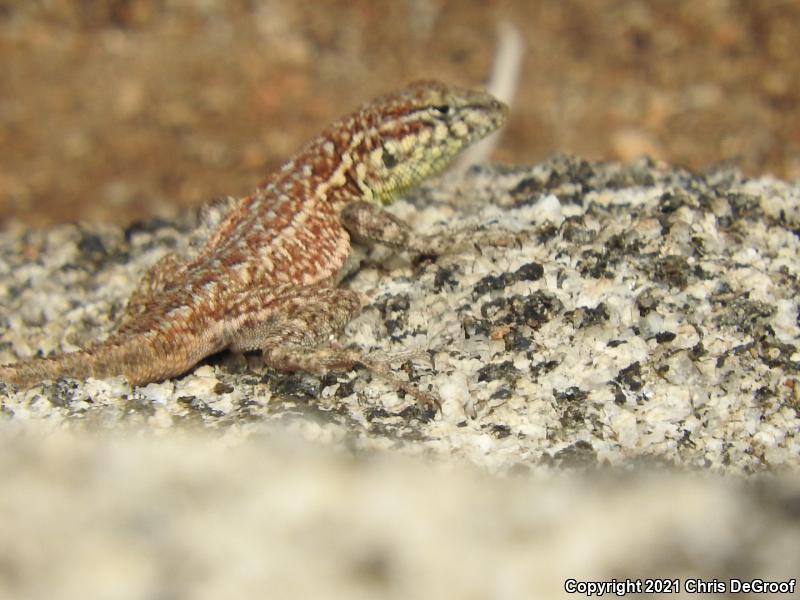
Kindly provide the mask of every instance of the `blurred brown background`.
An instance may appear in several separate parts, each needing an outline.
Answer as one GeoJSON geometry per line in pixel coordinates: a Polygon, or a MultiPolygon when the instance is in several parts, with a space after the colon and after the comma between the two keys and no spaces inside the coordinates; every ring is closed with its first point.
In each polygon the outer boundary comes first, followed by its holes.
{"type": "Polygon", "coordinates": [[[152,214],[169,215],[180,206],[196,205],[220,195],[244,195],[268,172],[331,120],[373,96],[419,78],[434,77],[471,86],[481,85],[490,74],[498,41],[497,23],[511,21],[524,38],[525,52],[511,123],[495,158],[508,163],[532,163],[556,152],[580,154],[584,158],[628,160],[643,154],[700,170],[730,160],[749,174],[771,173],[786,178],[800,177],[800,52],[800,3],[795,0],[670,0],[643,2],[616,0],[524,0],[459,2],[443,0],[335,1],[302,4],[288,0],[54,0],[48,1],[0,0],[0,224],[13,217],[35,225],[74,220],[129,222],[152,214]]]}

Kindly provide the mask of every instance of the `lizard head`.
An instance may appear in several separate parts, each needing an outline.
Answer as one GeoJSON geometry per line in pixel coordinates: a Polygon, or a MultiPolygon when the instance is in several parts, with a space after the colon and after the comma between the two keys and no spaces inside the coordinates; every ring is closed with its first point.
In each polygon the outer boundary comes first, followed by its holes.
{"type": "Polygon", "coordinates": [[[487,93],[462,89],[433,81],[414,83],[402,91],[382,97],[365,106],[351,117],[355,133],[352,148],[357,148],[358,152],[352,152],[351,177],[367,199],[386,205],[403,192],[444,169],[463,149],[492,132],[504,124],[508,115],[508,107],[487,93]]]}

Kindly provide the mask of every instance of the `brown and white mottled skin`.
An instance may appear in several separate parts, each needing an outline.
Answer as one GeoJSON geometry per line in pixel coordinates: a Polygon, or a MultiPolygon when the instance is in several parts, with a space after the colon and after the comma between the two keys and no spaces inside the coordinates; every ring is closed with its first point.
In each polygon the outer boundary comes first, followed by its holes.
{"type": "MultiPolygon", "coordinates": [[[[362,308],[357,293],[337,286],[351,249],[351,236],[360,241],[375,241],[414,251],[440,253],[443,240],[415,235],[405,224],[380,208],[403,192],[444,168],[463,148],[498,128],[507,118],[507,107],[486,93],[465,90],[434,82],[420,82],[396,93],[377,99],[333,124],[274,173],[250,197],[229,200],[206,211],[203,240],[193,256],[168,255],[151,268],[129,300],[124,316],[108,339],[79,351],[0,367],[0,380],[27,386],[58,377],[101,378],[124,375],[132,385],[164,380],[188,371],[203,358],[227,348],[236,351],[262,350],[266,364],[280,370],[301,370],[319,373],[335,368],[351,368],[360,365],[391,379],[386,360],[372,359],[355,350],[337,348],[328,341],[362,308]]],[[[395,379],[394,383],[427,401],[431,397],[395,379]]]]}

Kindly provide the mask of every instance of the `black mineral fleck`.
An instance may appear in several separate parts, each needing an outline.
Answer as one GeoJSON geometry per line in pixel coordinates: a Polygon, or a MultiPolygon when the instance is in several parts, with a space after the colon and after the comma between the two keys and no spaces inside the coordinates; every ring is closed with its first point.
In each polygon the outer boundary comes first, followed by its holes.
{"type": "Polygon", "coordinates": [[[637,360],[619,371],[615,380],[617,382],[622,386],[632,391],[638,391],[642,389],[644,382],[641,371],[641,365],[637,360]]]}
{"type": "Polygon", "coordinates": [[[555,461],[562,467],[567,468],[575,468],[579,469],[592,467],[597,464],[597,453],[589,442],[583,440],[579,440],[572,444],[557,452],[554,456],[555,461]]]}
{"type": "Polygon", "coordinates": [[[456,266],[451,267],[439,267],[434,277],[434,291],[437,293],[441,292],[445,287],[452,289],[458,288],[458,279],[454,276],[461,270],[456,266]]]}
{"type": "Polygon", "coordinates": [[[671,342],[677,337],[675,333],[667,331],[663,331],[665,332],[660,332],[655,335],[656,342],[660,344],[667,343],[671,342]]]}
{"type": "Polygon", "coordinates": [[[665,283],[673,287],[681,289],[685,288],[688,283],[688,277],[691,272],[688,262],[684,257],[677,255],[668,255],[653,262],[652,275],[655,280],[665,283]]]}
{"type": "Polygon", "coordinates": [[[482,305],[481,310],[481,315],[496,325],[507,324],[526,325],[536,330],[563,310],[563,303],[554,295],[548,292],[538,290],[528,295],[515,295],[508,298],[498,298],[482,305]]]}
{"type": "Polygon", "coordinates": [[[565,320],[572,323],[577,329],[587,328],[596,325],[601,324],[608,320],[609,316],[606,304],[601,302],[595,307],[581,307],[573,311],[565,313],[565,320]]]}
{"type": "Polygon", "coordinates": [[[503,380],[509,382],[514,382],[522,373],[514,366],[512,361],[505,361],[501,363],[494,363],[486,365],[478,370],[478,382],[489,382],[497,380],[503,380]]]}
{"type": "Polygon", "coordinates": [[[501,290],[515,281],[514,275],[510,273],[503,273],[499,275],[488,275],[479,280],[473,287],[473,298],[477,298],[491,292],[501,290]]]}
{"type": "Polygon", "coordinates": [[[514,272],[514,278],[518,281],[535,281],[541,279],[544,273],[544,269],[542,265],[538,263],[533,262],[523,265],[514,272]]]}

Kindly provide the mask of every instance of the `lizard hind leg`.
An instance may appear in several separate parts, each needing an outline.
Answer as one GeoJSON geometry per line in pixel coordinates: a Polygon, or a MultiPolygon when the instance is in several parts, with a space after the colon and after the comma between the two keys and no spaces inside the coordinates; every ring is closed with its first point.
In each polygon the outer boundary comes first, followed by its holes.
{"type": "Polygon", "coordinates": [[[337,347],[331,338],[362,310],[361,296],[354,291],[338,288],[294,287],[278,297],[266,292],[247,292],[232,314],[239,315],[229,325],[229,349],[236,351],[261,350],[266,365],[280,371],[300,371],[322,375],[334,370],[348,370],[363,368],[426,405],[440,409],[439,398],[397,377],[391,369],[391,363],[408,359],[408,353],[390,354],[367,354],[357,349],[337,347]],[[252,307],[248,310],[241,310],[245,306],[252,307]]]}

